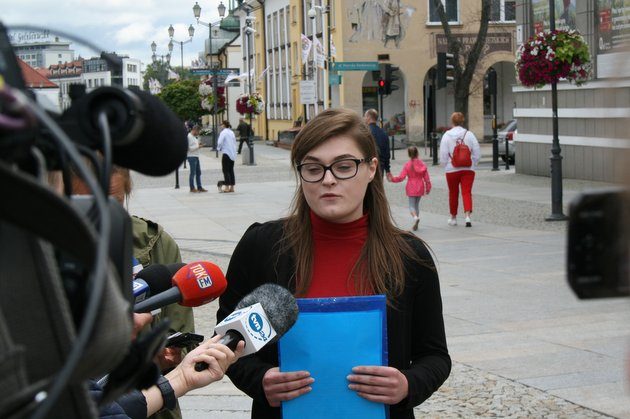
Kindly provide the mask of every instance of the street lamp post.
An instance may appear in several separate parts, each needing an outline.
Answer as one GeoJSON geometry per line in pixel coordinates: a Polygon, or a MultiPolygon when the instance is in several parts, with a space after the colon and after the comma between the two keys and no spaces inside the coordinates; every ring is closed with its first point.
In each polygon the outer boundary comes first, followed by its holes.
{"type": "MultiPolygon", "coordinates": [[[[150,45],[152,53],[152,64],[157,72],[159,65],[169,67],[170,65],[171,53],[172,49],[166,54],[157,54],[157,45],[154,40],[150,45]]],[[[160,81],[164,84],[164,79],[160,81]]]]}
{"type": "Polygon", "coordinates": [[[174,33],[175,32],[174,28],[171,23],[168,29],[169,39],[170,37],[169,46],[169,50],[172,51],[173,46],[173,42],[180,44],[180,54],[181,58],[182,78],[183,76],[184,67],[183,56],[183,45],[191,42],[194,35],[195,30],[191,23],[188,29],[189,39],[185,41],[178,41],[173,39],[174,33]]]}
{"type": "MultiPolygon", "coordinates": [[[[201,8],[197,1],[193,7],[193,13],[197,23],[208,28],[209,60],[209,65],[211,73],[214,99],[214,106],[212,118],[212,135],[213,139],[212,144],[212,148],[215,152],[215,157],[218,158],[217,139],[217,116],[218,104],[217,87],[218,78],[214,68],[213,59],[212,30],[213,22],[204,22],[200,20],[201,12],[201,8]]],[[[219,15],[222,19],[225,15],[226,8],[222,1],[221,1],[218,7],[219,15]]]]}
{"type": "MultiPolygon", "coordinates": [[[[316,26],[315,23],[315,18],[317,14],[317,10],[319,10],[323,20],[324,15],[328,15],[327,20],[327,24],[322,26],[326,28],[325,34],[322,29],[323,34],[322,35],[324,39],[325,51],[327,62],[325,67],[327,70],[324,74],[324,99],[323,108],[326,109],[331,106],[331,88],[330,81],[331,59],[330,26],[330,18],[329,13],[330,9],[330,5],[323,6],[313,5],[308,12],[308,16],[313,22],[313,38],[315,39],[316,26]]],[[[315,44],[313,44],[313,48],[315,48],[315,44]]],[[[316,62],[315,67],[316,69],[316,62]]]]}
{"type": "Polygon", "coordinates": [[[315,85],[315,93],[316,99],[313,107],[314,111],[314,116],[318,115],[318,109],[319,87],[318,78],[317,65],[316,28],[316,23],[315,19],[317,14],[316,9],[312,8],[308,12],[308,16],[311,20],[312,24],[312,45],[311,47],[313,52],[312,75],[312,79],[315,85]]]}
{"type": "MultiPolygon", "coordinates": [[[[247,48],[246,52],[247,56],[247,68],[248,82],[247,84],[248,96],[252,96],[252,81],[251,60],[252,50],[251,52],[252,35],[255,31],[252,27],[252,18],[249,16],[250,12],[250,8],[247,8],[247,16],[245,19],[246,26],[244,30],[245,30],[247,37],[247,48]]],[[[252,113],[250,112],[248,117],[249,121],[248,137],[247,140],[249,155],[249,165],[254,165],[254,156],[252,132],[252,113]]]]}
{"type": "MultiPolygon", "coordinates": [[[[169,52],[165,55],[159,55],[156,53],[157,49],[157,45],[154,40],[150,45],[152,52],[152,57],[153,65],[157,72],[158,62],[162,67],[166,66],[167,70],[170,66],[170,62],[173,45],[171,41],[168,45],[169,52]],[[158,56],[160,58],[158,61],[158,56]]],[[[175,173],[175,189],[180,189],[178,168],[176,168],[175,173]]],[[[165,84],[165,79],[161,81],[165,84]]],[[[169,29],[169,35],[170,33],[170,27],[169,29]]],[[[185,161],[184,166],[185,168],[185,161]]]]}
{"type": "MultiPolygon", "coordinates": [[[[563,212],[563,206],[562,202],[563,198],[562,173],[562,162],[561,149],[559,144],[558,129],[558,115],[557,82],[551,82],[552,112],[552,144],[550,162],[551,178],[552,212],[550,216],[546,217],[546,221],[563,221],[567,219],[563,212]]],[[[555,0],[549,0],[550,31],[555,31],[555,0]]]]}

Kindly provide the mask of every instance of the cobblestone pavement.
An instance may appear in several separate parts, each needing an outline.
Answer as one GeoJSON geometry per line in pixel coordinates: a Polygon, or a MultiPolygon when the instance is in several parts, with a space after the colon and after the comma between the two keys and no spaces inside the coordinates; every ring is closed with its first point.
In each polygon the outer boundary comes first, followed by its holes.
{"type": "MultiPolygon", "coordinates": [[[[612,416],[597,411],[522,382],[506,374],[497,373],[497,367],[487,369],[472,365],[474,362],[460,361],[454,352],[453,369],[449,378],[439,391],[414,411],[417,418],[449,418],[494,417],[527,418],[532,417],[559,418],[630,417],[624,407],[612,416]]],[[[548,232],[555,237],[566,230],[566,223],[551,223],[543,221],[550,211],[550,197],[540,197],[540,189],[549,187],[549,179],[519,175],[511,171],[492,172],[486,167],[478,171],[474,191],[475,209],[473,222],[488,223],[510,231],[514,228],[529,230],[534,234],[548,232]]],[[[208,418],[249,418],[250,401],[226,380],[196,391],[181,399],[185,419],[208,418]]],[[[239,161],[236,167],[237,191],[242,184],[257,184],[262,191],[267,183],[290,180],[294,177],[289,168],[288,152],[271,148],[259,151],[256,166],[242,166],[239,161]]],[[[230,255],[238,239],[221,237],[205,240],[175,232],[174,235],[182,251],[183,260],[212,260],[226,272],[230,255]]],[[[433,227],[437,219],[446,221],[448,214],[447,193],[442,168],[429,166],[434,186],[432,193],[421,201],[421,215],[430,221],[428,228],[421,220],[421,233],[434,238],[429,244],[436,242],[438,247],[445,245],[436,238],[442,238],[442,233],[436,234],[436,228],[452,231],[444,227],[433,227]]],[[[448,337],[461,346],[468,331],[462,332],[458,327],[458,316],[447,313],[448,308],[457,307],[459,294],[464,288],[478,286],[477,282],[463,281],[453,274],[453,267],[447,257],[442,256],[441,275],[445,277],[443,286],[448,337]]],[[[386,184],[387,194],[398,221],[405,224],[407,200],[403,184],[386,184]]],[[[210,337],[215,323],[216,302],[195,309],[197,332],[210,337]]],[[[202,164],[204,186],[212,192],[214,183],[222,177],[218,162],[209,151],[202,164]]],[[[175,177],[150,178],[134,174],[135,190],[172,187],[175,177]]],[[[565,207],[571,196],[585,189],[608,185],[591,182],[565,181],[565,207]]],[[[517,321],[504,320],[503,329],[497,332],[479,321],[478,328],[486,328],[489,336],[509,329],[517,321]]],[[[398,159],[392,162],[392,171],[396,175],[406,161],[401,150],[398,159]]],[[[180,170],[180,186],[187,190],[188,170],[180,170]]],[[[557,287],[566,288],[565,284],[542,284],[554,292],[557,287]]],[[[479,348],[471,348],[469,358],[474,361],[479,348]]],[[[251,211],[255,214],[257,196],[251,198],[251,211]]],[[[615,409],[601,410],[609,413],[615,409]]],[[[478,239],[484,240],[482,232],[478,239]]],[[[257,149],[268,146],[257,145],[257,149]]],[[[485,338],[479,333],[480,341],[485,338]]]]}
{"type": "Polygon", "coordinates": [[[454,363],[450,376],[438,391],[429,399],[414,410],[415,417],[432,419],[481,417],[494,418],[606,418],[610,416],[591,410],[551,395],[539,390],[460,363],[454,363]]]}

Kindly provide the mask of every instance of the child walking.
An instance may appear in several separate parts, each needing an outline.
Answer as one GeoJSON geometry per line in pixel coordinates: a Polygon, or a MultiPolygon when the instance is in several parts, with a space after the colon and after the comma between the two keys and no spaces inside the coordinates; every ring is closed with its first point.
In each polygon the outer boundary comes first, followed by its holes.
{"type": "Polygon", "coordinates": [[[423,161],[418,158],[418,150],[415,146],[411,146],[407,149],[410,160],[405,165],[399,175],[395,177],[390,174],[392,173],[387,173],[387,177],[388,181],[396,183],[400,182],[407,178],[406,191],[409,202],[409,210],[414,222],[412,228],[415,232],[418,228],[419,220],[419,205],[421,197],[430,193],[431,185],[430,176],[427,167],[423,161]]]}

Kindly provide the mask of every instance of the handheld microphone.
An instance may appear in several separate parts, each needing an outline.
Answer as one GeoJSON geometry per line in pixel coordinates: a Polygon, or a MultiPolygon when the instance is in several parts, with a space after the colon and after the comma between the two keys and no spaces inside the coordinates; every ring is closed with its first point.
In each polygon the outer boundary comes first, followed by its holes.
{"type": "Polygon", "coordinates": [[[133,294],[134,304],[138,304],[139,302],[143,301],[148,298],[151,294],[150,288],[146,281],[142,279],[134,279],[132,282],[132,290],[133,294]]]}
{"type": "Polygon", "coordinates": [[[174,303],[189,307],[196,307],[207,303],[214,300],[222,294],[227,286],[225,277],[218,266],[210,262],[201,261],[187,264],[176,272],[172,279],[172,287],[133,306],[136,313],[150,312],[154,310],[168,305],[174,303]]]}
{"type": "Polygon", "coordinates": [[[132,284],[134,303],[137,304],[153,295],[155,295],[170,289],[172,285],[172,278],[178,270],[186,265],[183,263],[176,263],[167,265],[157,264],[150,265],[140,271],[136,274],[132,284]]]}
{"type": "MultiPolygon", "coordinates": [[[[299,310],[294,296],[285,288],[279,285],[271,283],[267,283],[258,287],[245,297],[236,305],[236,310],[227,317],[215,327],[215,333],[223,335],[219,342],[234,350],[240,340],[245,341],[245,347],[242,356],[253,354],[270,342],[274,342],[284,335],[296,322],[299,310]]],[[[207,362],[200,362],[195,365],[195,371],[201,371],[208,368],[207,362]]]]}

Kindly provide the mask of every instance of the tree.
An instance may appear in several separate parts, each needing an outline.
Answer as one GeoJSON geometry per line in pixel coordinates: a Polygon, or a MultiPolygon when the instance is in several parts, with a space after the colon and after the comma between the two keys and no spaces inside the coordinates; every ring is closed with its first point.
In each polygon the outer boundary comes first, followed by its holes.
{"type": "Polygon", "coordinates": [[[149,79],[155,79],[159,81],[162,86],[166,85],[168,81],[168,71],[169,65],[165,62],[157,61],[145,67],[146,69],[143,81],[143,90],[149,90],[148,85],[149,79]]]}
{"type": "Polygon", "coordinates": [[[464,115],[468,115],[468,101],[470,93],[470,88],[476,68],[485,44],[489,25],[491,5],[491,0],[481,0],[481,14],[479,30],[474,45],[466,51],[461,41],[453,34],[441,0],[433,0],[435,4],[438,15],[448,43],[448,52],[453,54],[454,90],[455,99],[454,107],[455,111],[464,113],[464,115]]]}
{"type": "Polygon", "coordinates": [[[172,111],[176,113],[183,121],[190,120],[199,120],[205,113],[201,107],[201,98],[199,94],[199,80],[187,79],[173,82],[164,87],[158,97],[160,97],[172,111]]]}
{"type": "Polygon", "coordinates": [[[169,68],[173,72],[178,75],[180,79],[195,79],[199,82],[199,76],[193,75],[190,69],[183,69],[180,67],[172,67],[167,62],[157,61],[147,66],[146,69],[143,81],[143,90],[149,90],[149,79],[155,79],[159,81],[162,86],[166,86],[175,80],[168,78],[168,72],[169,68]]]}

